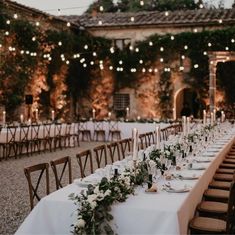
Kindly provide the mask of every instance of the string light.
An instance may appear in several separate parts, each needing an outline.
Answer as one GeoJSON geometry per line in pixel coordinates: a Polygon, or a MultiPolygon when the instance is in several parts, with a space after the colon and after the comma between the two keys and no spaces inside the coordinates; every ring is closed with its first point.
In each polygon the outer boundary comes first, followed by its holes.
{"type": "Polygon", "coordinates": [[[93,52],[93,55],[94,57],[98,55],[97,54],[96,52],[93,52]]]}
{"type": "Polygon", "coordinates": [[[213,46],[212,45],[209,41],[208,46],[209,47],[213,46]]]}
{"type": "Polygon", "coordinates": [[[113,70],[113,66],[109,66],[109,70],[113,70]]]}
{"type": "Polygon", "coordinates": [[[164,62],[164,59],[162,58],[160,58],[160,62],[164,62]]]}
{"type": "Polygon", "coordinates": [[[114,47],[111,47],[110,50],[111,53],[113,54],[115,52],[114,47]]]}
{"type": "Polygon", "coordinates": [[[187,50],[188,48],[187,44],[186,46],[185,44],[184,49],[187,50]]]}
{"type": "Polygon", "coordinates": [[[36,36],[32,37],[32,41],[36,41],[36,37],[34,37],[36,36]]]}
{"type": "Polygon", "coordinates": [[[122,59],[121,61],[120,59],[119,64],[122,65],[123,63],[122,59]]]}
{"type": "Polygon", "coordinates": [[[142,59],[138,61],[140,62],[138,63],[143,64],[143,60],[142,59]]]}
{"type": "Polygon", "coordinates": [[[15,13],[13,16],[14,19],[17,19],[18,17],[17,13],[16,15],[15,13]]]}
{"type": "Polygon", "coordinates": [[[71,23],[69,22],[67,22],[67,27],[70,27],[71,25],[71,23]]]}
{"type": "Polygon", "coordinates": [[[235,41],[235,39],[231,39],[231,42],[234,43],[235,41]]]}
{"type": "Polygon", "coordinates": [[[157,67],[156,69],[155,67],[154,72],[157,73],[158,71],[157,67]]]}
{"type": "Polygon", "coordinates": [[[196,28],[192,31],[195,33],[199,32],[198,31],[198,29],[196,28]]]}
{"type": "Polygon", "coordinates": [[[136,21],[135,20],[134,16],[133,18],[132,16],[130,20],[132,21],[130,22],[132,22],[136,21]]]}
{"type": "Polygon", "coordinates": [[[144,69],[143,67],[142,72],[145,73],[146,71],[145,67],[144,69]]]}
{"type": "Polygon", "coordinates": [[[7,30],[5,33],[6,36],[9,36],[9,32],[7,30]]]}
{"type": "Polygon", "coordinates": [[[229,49],[229,47],[225,47],[225,50],[228,51],[229,49]]]}
{"type": "Polygon", "coordinates": [[[198,68],[200,66],[198,64],[194,64],[194,68],[198,68]]]}
{"type": "Polygon", "coordinates": [[[149,46],[153,46],[153,42],[151,40],[149,43],[149,46]]]}
{"type": "Polygon", "coordinates": [[[219,19],[219,21],[218,21],[221,25],[223,23],[222,19],[219,19]]]}
{"type": "Polygon", "coordinates": [[[201,9],[204,7],[203,4],[200,4],[199,7],[201,9]]]}
{"type": "Polygon", "coordinates": [[[172,34],[171,39],[172,40],[176,39],[175,38],[172,34]]]}
{"type": "Polygon", "coordinates": [[[7,20],[6,23],[7,24],[9,25],[11,23],[10,20],[7,20]]]}
{"type": "Polygon", "coordinates": [[[133,50],[133,46],[131,44],[129,47],[129,50],[133,51],[131,50],[133,50]]]}
{"type": "Polygon", "coordinates": [[[85,64],[84,62],[83,67],[86,68],[87,66],[86,62],[85,64]]]}
{"type": "Polygon", "coordinates": [[[160,47],[160,51],[163,52],[164,50],[164,48],[162,47],[160,47]]]}
{"type": "Polygon", "coordinates": [[[179,71],[183,71],[184,70],[184,66],[180,66],[179,69],[179,71]]]}
{"type": "Polygon", "coordinates": [[[62,46],[62,42],[60,40],[58,43],[59,46],[62,46]]]}
{"type": "Polygon", "coordinates": [[[139,48],[137,48],[134,50],[138,53],[139,52],[139,48]]]}
{"type": "Polygon", "coordinates": [[[36,23],[37,28],[40,24],[39,22],[36,22],[36,23]]]}
{"type": "Polygon", "coordinates": [[[91,60],[90,65],[94,65],[94,61],[92,61],[91,60]]]}
{"type": "Polygon", "coordinates": [[[144,6],[144,1],[142,0],[140,2],[141,7],[142,6],[144,6]]]}
{"type": "Polygon", "coordinates": [[[169,14],[169,12],[167,10],[165,13],[165,16],[168,16],[169,14]]]}
{"type": "Polygon", "coordinates": [[[88,45],[85,45],[84,48],[86,51],[88,49],[88,45]]]}
{"type": "Polygon", "coordinates": [[[98,22],[98,25],[102,25],[102,21],[100,19],[98,22]]]}
{"type": "Polygon", "coordinates": [[[205,51],[204,50],[203,55],[207,55],[207,52],[205,51]]]}
{"type": "Polygon", "coordinates": [[[99,9],[102,13],[104,10],[103,6],[100,6],[99,9]]]}

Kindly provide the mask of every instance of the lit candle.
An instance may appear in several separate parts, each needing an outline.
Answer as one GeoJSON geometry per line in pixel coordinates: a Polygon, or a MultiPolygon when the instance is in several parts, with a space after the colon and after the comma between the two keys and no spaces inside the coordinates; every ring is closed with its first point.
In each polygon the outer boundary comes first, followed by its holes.
{"type": "Polygon", "coordinates": [[[187,117],[187,121],[186,134],[189,134],[190,128],[190,117],[187,117]]]}
{"type": "Polygon", "coordinates": [[[28,121],[28,125],[31,125],[31,118],[29,118],[28,121]]]}
{"type": "Polygon", "coordinates": [[[137,117],[138,122],[141,118],[140,116],[137,116],[137,117]]]}
{"type": "Polygon", "coordinates": [[[207,117],[206,111],[207,110],[203,110],[203,125],[206,125],[206,117],[207,119],[206,115],[207,117]]]}
{"type": "Polygon", "coordinates": [[[108,112],[108,118],[110,119],[112,114],[110,113],[112,112],[108,112]]]}
{"type": "Polygon", "coordinates": [[[35,120],[38,121],[38,109],[36,109],[35,112],[35,120]]]}
{"type": "Polygon", "coordinates": [[[182,116],[182,125],[183,131],[183,135],[186,136],[186,116],[182,116]]]}
{"type": "Polygon", "coordinates": [[[160,149],[160,128],[157,124],[155,130],[155,139],[156,149],[160,149]]]}
{"type": "Polygon", "coordinates": [[[24,119],[24,117],[22,113],[20,116],[20,122],[23,123],[24,119]]]}
{"type": "Polygon", "coordinates": [[[135,128],[134,127],[132,131],[133,137],[133,161],[136,161],[137,160],[138,150],[138,130],[135,128]]]}
{"type": "Polygon", "coordinates": [[[128,111],[130,111],[128,106],[127,108],[126,106],[126,116],[128,119],[130,112],[128,111]]]}
{"type": "Polygon", "coordinates": [[[216,121],[216,109],[214,109],[213,112],[213,119],[215,123],[216,121]]]}
{"type": "Polygon", "coordinates": [[[3,111],[3,113],[2,124],[5,125],[6,121],[6,111],[3,111]]]}
{"type": "Polygon", "coordinates": [[[55,119],[55,111],[53,109],[51,112],[51,118],[53,122],[55,119]]]}
{"type": "Polygon", "coordinates": [[[92,118],[95,119],[96,115],[96,110],[94,109],[92,109],[92,118]]]}
{"type": "Polygon", "coordinates": [[[224,111],[221,111],[221,122],[224,122],[225,120],[225,116],[224,111]]]}
{"type": "Polygon", "coordinates": [[[211,112],[211,125],[215,124],[214,123],[214,121],[213,118],[214,118],[213,115],[214,117],[213,112],[211,112]]]}

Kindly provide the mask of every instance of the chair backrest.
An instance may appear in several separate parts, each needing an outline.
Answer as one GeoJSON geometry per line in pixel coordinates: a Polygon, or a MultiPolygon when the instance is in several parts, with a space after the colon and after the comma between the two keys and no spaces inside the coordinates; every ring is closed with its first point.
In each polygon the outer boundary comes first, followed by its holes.
{"type": "Polygon", "coordinates": [[[107,159],[107,154],[106,147],[105,145],[101,145],[99,146],[98,146],[93,149],[95,153],[96,160],[98,168],[102,168],[106,166],[108,164],[107,159]]]}
{"type": "Polygon", "coordinates": [[[147,137],[145,133],[144,134],[140,134],[139,136],[140,144],[140,149],[144,149],[148,146],[147,143],[147,137]]]}
{"type": "Polygon", "coordinates": [[[54,126],[54,137],[60,137],[61,136],[62,128],[62,124],[60,123],[55,123],[54,126]]]}
{"type": "Polygon", "coordinates": [[[152,132],[147,132],[146,135],[147,146],[151,146],[151,144],[154,144],[154,133],[152,132]]]}
{"type": "Polygon", "coordinates": [[[19,141],[22,141],[20,142],[24,141],[28,141],[29,137],[29,134],[30,126],[26,125],[22,125],[21,127],[20,125],[20,134],[19,141]]]}
{"type": "Polygon", "coordinates": [[[46,194],[47,196],[50,192],[49,187],[49,164],[47,163],[42,163],[40,164],[39,164],[31,166],[24,168],[24,172],[27,179],[29,188],[30,202],[31,210],[33,209],[34,205],[34,200],[36,197],[37,201],[40,201],[41,197],[40,197],[38,192],[42,177],[45,172],[46,182],[46,194]],[[37,172],[38,173],[36,177],[35,175],[35,181],[36,183],[34,185],[32,178],[33,178],[32,175],[33,172],[37,172]]]}
{"type": "Polygon", "coordinates": [[[129,153],[131,150],[131,139],[129,138],[126,139],[123,139],[119,141],[120,148],[121,150],[122,158],[124,159],[128,151],[129,153]]]}
{"type": "Polygon", "coordinates": [[[79,123],[79,127],[78,125],[80,131],[85,130],[89,129],[88,128],[88,126],[87,122],[84,122],[80,121],[79,123]]]}
{"type": "Polygon", "coordinates": [[[115,156],[117,155],[118,160],[121,160],[120,155],[120,151],[119,147],[118,142],[113,142],[109,144],[108,143],[107,147],[109,150],[109,155],[113,164],[114,160],[115,162],[115,156]]]}
{"type": "Polygon", "coordinates": [[[228,203],[227,219],[226,228],[227,234],[234,234],[233,231],[234,221],[235,205],[235,184],[234,179],[232,183],[231,182],[230,191],[228,203]]]}
{"type": "Polygon", "coordinates": [[[119,130],[119,126],[118,123],[119,125],[118,121],[109,121],[109,127],[108,127],[110,132],[111,131],[119,130]]]}
{"type": "Polygon", "coordinates": [[[44,139],[49,138],[51,137],[51,124],[43,124],[43,138],[46,138],[44,139]]]}
{"type": "Polygon", "coordinates": [[[30,139],[31,141],[36,140],[39,138],[39,131],[40,125],[34,124],[36,125],[31,125],[31,132],[30,139]]]}
{"type": "Polygon", "coordinates": [[[66,123],[65,135],[68,136],[70,136],[72,133],[72,124],[70,123],[66,123]]]}
{"type": "Polygon", "coordinates": [[[14,143],[16,139],[16,131],[18,127],[16,126],[8,126],[7,129],[6,142],[9,143],[14,143]]]}
{"type": "Polygon", "coordinates": [[[102,121],[93,121],[94,125],[94,130],[98,131],[96,130],[100,131],[98,130],[104,130],[103,123],[102,121]]]}
{"type": "Polygon", "coordinates": [[[68,183],[71,184],[72,182],[72,173],[71,162],[71,158],[68,156],[54,160],[50,162],[55,178],[56,182],[56,189],[62,188],[63,187],[62,182],[63,177],[66,169],[68,169],[68,183]]]}
{"type": "Polygon", "coordinates": [[[76,156],[80,169],[81,178],[87,177],[85,176],[88,175],[87,172],[90,174],[94,173],[93,172],[93,167],[92,154],[90,150],[86,150],[82,152],[76,155],[76,156]]]}

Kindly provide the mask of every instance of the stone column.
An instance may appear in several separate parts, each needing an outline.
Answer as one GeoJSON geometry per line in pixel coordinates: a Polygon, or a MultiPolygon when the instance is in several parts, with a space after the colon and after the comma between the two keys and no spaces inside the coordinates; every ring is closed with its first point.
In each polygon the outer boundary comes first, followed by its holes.
{"type": "Polygon", "coordinates": [[[209,71],[210,72],[209,79],[209,94],[210,108],[210,112],[214,112],[213,111],[215,108],[215,104],[216,88],[216,70],[217,62],[212,60],[210,60],[209,71]]]}

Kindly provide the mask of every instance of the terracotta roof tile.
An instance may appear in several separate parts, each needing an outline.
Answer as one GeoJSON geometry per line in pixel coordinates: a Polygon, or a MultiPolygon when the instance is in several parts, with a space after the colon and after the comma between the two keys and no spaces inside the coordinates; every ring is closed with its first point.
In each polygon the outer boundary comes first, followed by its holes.
{"type": "Polygon", "coordinates": [[[223,24],[235,24],[235,9],[200,9],[198,10],[170,11],[166,15],[166,12],[160,12],[156,11],[152,12],[123,13],[122,12],[114,13],[97,13],[96,17],[94,17],[90,14],[84,14],[81,16],[64,16],[62,17],[75,23],[79,23],[85,27],[110,27],[131,26],[160,25],[192,25],[215,24],[219,24],[220,18],[223,22],[223,24]],[[131,21],[131,17],[134,17],[134,21],[131,21]],[[99,25],[99,21],[101,21],[103,25],[99,25]]]}

